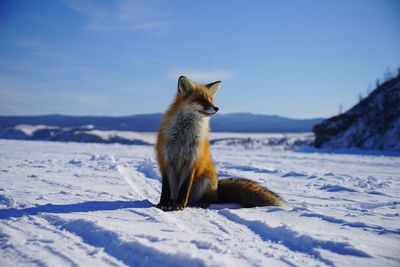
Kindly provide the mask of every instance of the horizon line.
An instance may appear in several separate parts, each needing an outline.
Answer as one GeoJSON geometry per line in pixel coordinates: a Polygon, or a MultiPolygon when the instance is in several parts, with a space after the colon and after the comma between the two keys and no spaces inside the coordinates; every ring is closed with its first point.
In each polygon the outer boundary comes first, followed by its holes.
{"type": "MultiPolygon", "coordinates": [[[[73,115],[69,114],[53,113],[46,114],[28,115],[6,115],[0,114],[0,117],[34,117],[55,116],[77,117],[104,117],[115,118],[128,117],[146,115],[162,115],[165,113],[161,112],[155,112],[153,113],[141,113],[126,115],[73,115]]],[[[291,117],[275,114],[264,114],[248,112],[231,112],[229,113],[219,113],[214,116],[223,115],[245,115],[264,116],[277,117],[289,119],[303,120],[324,119],[330,118],[335,116],[337,115],[333,115],[325,117],[323,116],[319,117],[315,117],[299,118],[291,117]]]]}

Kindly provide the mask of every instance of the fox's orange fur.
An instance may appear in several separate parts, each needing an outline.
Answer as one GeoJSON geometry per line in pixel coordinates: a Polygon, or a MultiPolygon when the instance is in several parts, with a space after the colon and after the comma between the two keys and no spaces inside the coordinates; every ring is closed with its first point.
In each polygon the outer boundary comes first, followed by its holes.
{"type": "Polygon", "coordinates": [[[284,202],[279,196],[250,180],[244,179],[229,179],[218,181],[217,172],[212,160],[208,138],[209,130],[209,118],[219,110],[214,104],[214,94],[220,88],[220,81],[205,85],[192,83],[188,78],[181,76],[178,82],[178,91],[175,99],[163,117],[157,137],[156,151],[159,168],[162,178],[162,192],[158,207],[164,210],[177,210],[185,208],[189,204],[206,206],[212,203],[223,202],[237,202],[247,207],[270,205],[279,205],[284,202]]]}

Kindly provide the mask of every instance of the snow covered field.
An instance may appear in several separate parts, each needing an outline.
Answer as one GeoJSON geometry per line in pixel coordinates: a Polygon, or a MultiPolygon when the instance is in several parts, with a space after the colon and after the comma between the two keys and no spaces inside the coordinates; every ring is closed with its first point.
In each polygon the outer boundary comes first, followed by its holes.
{"type": "Polygon", "coordinates": [[[158,202],[161,187],[152,146],[141,146],[0,140],[0,266],[400,266],[400,157],[293,152],[277,147],[249,146],[236,140],[234,134],[219,134],[221,140],[214,143],[211,150],[221,177],[245,177],[255,180],[281,195],[289,203],[285,208],[267,207],[239,209],[234,205],[213,205],[208,209],[190,207],[178,212],[163,212],[153,206],[158,202]]]}

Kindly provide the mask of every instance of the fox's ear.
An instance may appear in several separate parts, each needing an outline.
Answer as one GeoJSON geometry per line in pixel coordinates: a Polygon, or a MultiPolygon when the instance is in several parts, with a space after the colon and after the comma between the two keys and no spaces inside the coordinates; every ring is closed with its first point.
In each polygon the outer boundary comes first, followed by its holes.
{"type": "Polygon", "coordinates": [[[210,91],[213,95],[217,92],[220,87],[222,83],[221,81],[217,81],[212,83],[206,85],[206,86],[210,91]]]}
{"type": "Polygon", "coordinates": [[[186,95],[188,94],[195,89],[195,85],[186,77],[184,76],[180,76],[178,80],[178,91],[184,95],[186,95]]]}

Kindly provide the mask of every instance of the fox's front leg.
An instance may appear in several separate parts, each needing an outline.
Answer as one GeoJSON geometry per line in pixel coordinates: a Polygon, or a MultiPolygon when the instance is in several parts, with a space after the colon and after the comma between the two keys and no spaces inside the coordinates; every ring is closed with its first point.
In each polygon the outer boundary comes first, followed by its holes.
{"type": "Polygon", "coordinates": [[[163,172],[162,177],[162,188],[160,200],[159,205],[158,203],[157,207],[165,211],[169,209],[170,207],[170,194],[171,196],[170,190],[170,186],[169,181],[165,172],[163,172]]]}
{"type": "Polygon", "coordinates": [[[192,187],[194,176],[194,172],[192,172],[188,178],[184,181],[179,191],[176,203],[175,204],[172,208],[174,210],[182,210],[187,206],[189,197],[192,187]]]}

